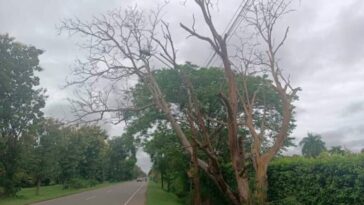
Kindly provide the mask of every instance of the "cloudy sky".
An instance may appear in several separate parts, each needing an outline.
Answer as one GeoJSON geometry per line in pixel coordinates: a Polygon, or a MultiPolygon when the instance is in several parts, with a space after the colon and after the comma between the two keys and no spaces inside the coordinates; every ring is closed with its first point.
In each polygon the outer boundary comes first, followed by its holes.
{"type": "MultiPolygon", "coordinates": [[[[354,151],[360,151],[364,146],[364,0],[298,0],[292,5],[296,11],[288,15],[281,23],[290,26],[290,33],[284,48],[281,53],[281,61],[285,71],[291,74],[293,80],[293,84],[302,88],[302,92],[299,93],[300,99],[296,104],[297,108],[297,127],[293,134],[296,138],[297,142],[309,132],[317,133],[322,135],[328,146],[342,145],[354,151]]],[[[71,117],[66,98],[72,95],[72,90],[62,88],[76,58],[81,58],[85,54],[76,44],[83,39],[71,38],[66,35],[58,35],[57,27],[62,19],[78,17],[85,20],[116,8],[124,8],[135,5],[148,9],[154,8],[157,1],[145,0],[76,0],[0,0],[0,33],[8,33],[19,41],[24,43],[33,45],[46,51],[41,57],[41,64],[44,70],[40,75],[42,87],[47,88],[49,96],[45,110],[46,115],[63,119],[71,117]]],[[[185,40],[186,34],[177,26],[180,21],[190,24],[192,15],[197,9],[190,1],[174,0],[167,7],[165,15],[172,27],[179,53],[179,58],[183,61],[187,60],[197,64],[204,63],[210,52],[209,46],[196,40],[185,40]]],[[[241,1],[238,0],[219,1],[219,9],[214,13],[218,28],[222,31],[241,1]]],[[[120,135],[123,126],[109,126],[105,126],[111,135],[120,135]]],[[[145,153],[139,153],[140,164],[146,169],[150,164],[145,153]]],[[[299,148],[294,148],[289,153],[299,153],[299,148]]]]}

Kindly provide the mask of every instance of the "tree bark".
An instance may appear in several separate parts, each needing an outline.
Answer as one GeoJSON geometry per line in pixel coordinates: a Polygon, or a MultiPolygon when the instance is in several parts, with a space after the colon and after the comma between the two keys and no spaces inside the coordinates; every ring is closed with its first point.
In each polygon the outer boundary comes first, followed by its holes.
{"type": "Polygon", "coordinates": [[[201,205],[201,194],[200,196],[201,191],[200,182],[199,169],[197,155],[196,148],[197,144],[192,140],[193,151],[192,158],[192,166],[193,170],[192,175],[192,179],[194,187],[193,188],[193,205],[201,205]]]}
{"type": "Polygon", "coordinates": [[[38,196],[40,192],[40,189],[41,181],[40,177],[37,177],[36,190],[36,195],[38,196]]]}
{"type": "Polygon", "coordinates": [[[243,204],[249,204],[250,198],[250,192],[248,179],[246,174],[241,171],[245,169],[244,152],[243,147],[239,145],[238,138],[237,111],[238,113],[238,90],[234,73],[231,68],[230,60],[229,59],[227,49],[225,42],[221,39],[220,43],[222,51],[221,57],[224,63],[225,74],[228,84],[228,99],[226,103],[228,112],[228,135],[229,149],[236,179],[239,196],[239,201],[243,204]],[[241,155],[243,152],[243,156],[241,155]]]}
{"type": "Polygon", "coordinates": [[[254,196],[257,205],[266,205],[267,201],[267,191],[268,187],[267,174],[267,163],[263,162],[258,162],[257,166],[256,175],[256,181],[255,198],[254,196]]]}
{"type": "Polygon", "coordinates": [[[164,189],[164,176],[162,175],[164,175],[162,170],[161,172],[161,188],[164,189]]]}

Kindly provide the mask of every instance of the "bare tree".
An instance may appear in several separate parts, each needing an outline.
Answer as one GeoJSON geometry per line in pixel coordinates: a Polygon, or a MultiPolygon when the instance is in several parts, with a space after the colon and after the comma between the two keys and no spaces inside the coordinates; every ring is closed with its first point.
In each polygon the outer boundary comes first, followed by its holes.
{"type": "Polygon", "coordinates": [[[113,114],[116,119],[116,123],[120,122],[128,112],[137,112],[155,106],[163,113],[173,129],[182,145],[191,157],[191,161],[207,174],[216,185],[229,199],[233,205],[250,204],[265,204],[267,200],[267,170],[269,163],[282,147],[289,134],[293,111],[292,103],[295,98],[298,89],[291,86],[289,79],[284,77],[277,58],[277,54],[287,37],[288,28],[285,33],[282,40],[275,44],[273,34],[274,28],[278,19],[288,11],[288,4],[283,0],[265,0],[247,1],[244,19],[247,24],[252,27],[261,41],[263,52],[247,52],[241,46],[242,55],[238,56],[242,63],[234,64],[228,48],[228,35],[219,33],[212,20],[211,11],[213,4],[210,0],[195,0],[196,5],[200,8],[205,24],[209,29],[211,36],[206,36],[199,34],[194,25],[189,27],[181,23],[181,27],[192,36],[206,42],[212,47],[223,63],[223,67],[228,88],[227,94],[219,93],[226,110],[226,120],[216,122],[228,129],[228,147],[237,187],[236,191],[227,183],[222,173],[219,159],[211,141],[214,135],[207,127],[207,121],[214,120],[201,111],[201,105],[194,92],[193,85],[178,64],[176,51],[168,23],[160,18],[161,7],[148,15],[133,7],[125,11],[115,10],[103,16],[93,18],[92,22],[84,22],[77,19],[64,21],[61,28],[73,33],[77,33],[86,36],[89,40],[85,47],[91,51],[87,61],[80,63],[74,73],[79,77],[69,84],[87,85],[92,88],[78,100],[74,102],[78,120],[95,121],[103,119],[107,113],[113,114]],[[166,100],[154,76],[153,59],[157,59],[169,69],[176,69],[180,74],[188,95],[188,109],[184,110],[192,136],[187,136],[177,119],[172,113],[170,104],[166,100]],[[270,110],[265,106],[257,108],[256,97],[260,89],[249,93],[247,80],[243,80],[241,87],[237,78],[246,79],[252,75],[266,75],[271,79],[273,88],[279,96],[282,111],[280,115],[279,126],[271,129],[267,120],[270,110]],[[140,107],[134,107],[132,99],[127,98],[129,92],[128,88],[119,90],[120,82],[130,78],[134,78],[146,84],[153,98],[153,104],[140,107]],[[247,168],[251,161],[255,170],[255,193],[251,191],[249,184],[252,179],[248,177],[247,168]],[[247,128],[251,137],[251,149],[245,150],[247,142],[245,136],[239,136],[238,132],[241,127],[247,128]],[[104,81],[109,82],[109,87],[96,92],[92,86],[104,81]],[[197,159],[196,148],[202,151],[207,156],[207,160],[197,159]],[[267,149],[262,149],[263,143],[269,139],[271,146],[267,149]],[[256,121],[258,114],[261,120],[256,121]],[[115,99],[112,103],[110,98],[115,99]],[[243,108],[241,113],[239,107],[243,108]]]}
{"type": "Polygon", "coordinates": [[[254,91],[252,94],[248,92],[246,83],[244,82],[245,95],[240,97],[244,110],[245,124],[248,128],[253,141],[251,151],[251,156],[256,175],[256,198],[259,204],[263,204],[267,199],[267,169],[270,162],[283,146],[288,136],[290,129],[294,106],[292,105],[293,101],[297,98],[296,93],[301,89],[292,87],[289,77],[285,77],[280,67],[279,60],[277,56],[279,50],[283,45],[288,36],[289,27],[287,27],[281,39],[275,43],[274,34],[274,29],[280,17],[291,11],[287,7],[291,4],[281,0],[271,0],[266,2],[262,1],[256,1],[252,7],[250,7],[245,18],[246,22],[253,27],[263,45],[261,54],[255,55],[255,63],[247,58],[243,61],[244,72],[240,73],[244,76],[248,75],[248,71],[256,66],[266,74],[268,74],[272,80],[272,84],[273,88],[278,94],[282,108],[281,109],[280,126],[272,134],[272,129],[269,128],[267,121],[267,113],[269,113],[269,108],[265,107],[262,110],[263,116],[258,128],[254,123],[254,104],[256,99],[256,95],[259,90],[254,91]],[[262,143],[271,133],[271,147],[266,150],[262,150],[262,143]],[[256,64],[252,67],[250,64],[256,64]]]}

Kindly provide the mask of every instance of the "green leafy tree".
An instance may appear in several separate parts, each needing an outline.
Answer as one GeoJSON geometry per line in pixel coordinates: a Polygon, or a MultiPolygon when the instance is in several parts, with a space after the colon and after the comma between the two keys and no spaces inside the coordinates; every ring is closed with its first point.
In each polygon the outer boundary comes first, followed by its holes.
{"type": "Polygon", "coordinates": [[[35,181],[36,187],[36,194],[39,195],[40,186],[43,180],[46,180],[48,184],[52,178],[53,180],[58,176],[59,172],[58,160],[59,152],[58,146],[62,135],[62,124],[53,119],[46,119],[40,123],[37,130],[36,139],[25,151],[28,155],[23,157],[25,162],[26,168],[35,181]]]}
{"type": "Polygon", "coordinates": [[[79,164],[83,156],[82,155],[82,149],[83,147],[79,138],[77,137],[76,128],[72,127],[67,127],[62,130],[63,134],[59,148],[60,152],[59,156],[61,160],[59,160],[60,172],[59,178],[59,182],[65,185],[65,189],[68,185],[68,182],[73,178],[80,177],[79,174],[79,164]]]}
{"type": "Polygon", "coordinates": [[[339,155],[343,155],[347,153],[347,150],[343,149],[343,147],[341,146],[332,146],[329,150],[328,152],[333,155],[334,154],[339,155]]]}
{"type": "Polygon", "coordinates": [[[188,180],[187,173],[189,170],[189,164],[190,162],[187,155],[183,154],[183,149],[180,144],[176,139],[175,133],[170,129],[160,126],[157,131],[153,134],[153,138],[145,143],[144,149],[151,157],[153,164],[153,170],[155,174],[158,173],[160,174],[161,186],[167,189],[167,191],[172,191],[179,194],[186,192],[188,185],[188,180]]]}
{"type": "Polygon", "coordinates": [[[132,136],[128,135],[122,135],[124,136],[112,138],[109,142],[109,151],[108,158],[109,162],[108,171],[108,176],[109,180],[114,181],[120,181],[129,180],[136,177],[134,170],[136,162],[136,148],[134,144],[134,140],[132,136]]]}
{"type": "Polygon", "coordinates": [[[97,126],[83,126],[77,130],[77,134],[80,139],[82,150],[82,158],[79,165],[80,170],[80,174],[83,178],[91,180],[104,181],[104,164],[106,149],[106,144],[107,136],[106,132],[97,126]]]}
{"type": "Polygon", "coordinates": [[[32,46],[28,46],[17,42],[7,35],[0,35],[0,132],[1,136],[0,141],[0,163],[3,168],[5,173],[1,176],[0,183],[4,188],[6,195],[13,195],[20,189],[19,179],[17,179],[16,174],[19,170],[19,166],[21,151],[21,140],[30,133],[34,131],[35,126],[43,116],[41,109],[45,104],[44,90],[41,88],[36,88],[39,84],[39,79],[34,73],[42,70],[40,66],[38,57],[42,54],[42,51],[32,46]]]}
{"type": "Polygon", "coordinates": [[[326,150],[325,143],[322,139],[323,138],[319,135],[311,133],[308,133],[307,137],[303,138],[300,142],[299,144],[302,146],[302,152],[303,156],[308,157],[316,157],[320,155],[320,153],[321,153],[326,150]]]}
{"type": "Polygon", "coordinates": [[[61,142],[59,148],[59,159],[60,173],[59,178],[61,183],[62,183],[67,187],[71,179],[76,178],[91,180],[104,181],[105,163],[105,158],[107,150],[106,140],[107,138],[106,132],[97,126],[89,126],[85,125],[80,127],[72,126],[64,127],[62,133],[61,142]]]}

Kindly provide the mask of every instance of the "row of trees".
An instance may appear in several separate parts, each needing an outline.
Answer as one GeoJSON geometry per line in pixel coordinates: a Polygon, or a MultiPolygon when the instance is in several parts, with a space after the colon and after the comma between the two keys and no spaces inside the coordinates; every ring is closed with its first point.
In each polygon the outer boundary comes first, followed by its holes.
{"type": "Polygon", "coordinates": [[[38,185],[37,194],[41,184],[48,184],[53,183],[62,184],[66,187],[73,186],[82,186],[86,183],[95,184],[105,180],[120,181],[133,178],[142,173],[136,165],[136,149],[132,138],[126,136],[109,139],[105,131],[97,126],[85,125],[81,126],[65,125],[53,119],[45,119],[41,110],[45,104],[45,91],[39,87],[39,79],[34,73],[40,70],[38,56],[43,52],[31,46],[27,46],[17,42],[7,35],[0,35],[0,159],[0,195],[15,195],[21,187],[38,185]]]}
{"type": "Polygon", "coordinates": [[[84,186],[97,184],[106,181],[120,181],[132,179],[141,173],[136,166],[136,149],[132,140],[127,137],[116,137],[108,140],[106,132],[97,126],[65,126],[50,119],[43,122],[40,127],[39,132],[32,144],[27,144],[23,152],[25,154],[22,159],[24,162],[23,173],[32,178],[29,185],[37,184],[37,193],[41,184],[50,183],[63,184],[65,188],[81,188],[77,186],[84,186]],[[82,185],[82,179],[86,183],[82,185]]]}

